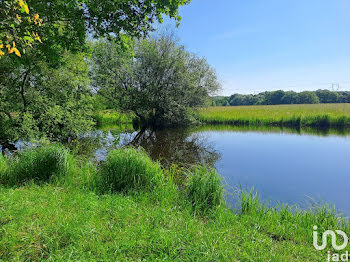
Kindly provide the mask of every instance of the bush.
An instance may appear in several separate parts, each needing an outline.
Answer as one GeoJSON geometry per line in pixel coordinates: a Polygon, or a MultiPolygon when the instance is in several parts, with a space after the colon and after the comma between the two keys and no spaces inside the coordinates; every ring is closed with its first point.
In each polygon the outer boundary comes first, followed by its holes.
{"type": "Polygon", "coordinates": [[[192,202],[192,205],[195,211],[202,213],[209,211],[222,204],[223,200],[223,191],[224,191],[221,178],[214,169],[209,168],[200,166],[192,170],[192,171],[189,175],[186,187],[186,191],[188,199],[192,202]]]}
{"type": "Polygon", "coordinates": [[[3,177],[2,182],[10,186],[19,185],[32,180],[35,182],[47,182],[54,177],[57,178],[62,177],[67,174],[70,166],[71,158],[69,151],[62,146],[54,144],[52,145],[31,149],[21,152],[11,161],[8,169],[3,177]]]}
{"type": "Polygon", "coordinates": [[[99,180],[96,184],[100,193],[105,193],[126,192],[132,190],[137,190],[150,191],[161,184],[164,180],[164,176],[159,163],[154,163],[147,155],[144,151],[138,149],[128,148],[123,149],[118,149],[111,152],[108,156],[106,160],[101,166],[99,180]]]}

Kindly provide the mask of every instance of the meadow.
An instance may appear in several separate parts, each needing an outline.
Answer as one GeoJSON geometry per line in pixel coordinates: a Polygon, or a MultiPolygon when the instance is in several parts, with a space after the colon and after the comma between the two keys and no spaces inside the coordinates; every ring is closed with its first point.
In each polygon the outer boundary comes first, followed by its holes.
{"type": "Polygon", "coordinates": [[[203,123],[214,124],[248,125],[254,126],[265,125],[304,127],[336,128],[350,127],[350,104],[311,104],[309,105],[283,105],[261,106],[243,106],[221,107],[208,107],[199,109],[198,114],[198,120],[203,123]]]}
{"type": "Polygon", "coordinates": [[[289,206],[270,207],[261,201],[255,193],[237,190],[238,205],[233,209],[228,208],[224,200],[225,190],[216,171],[205,167],[195,167],[188,169],[172,166],[165,169],[157,162],[153,162],[141,149],[125,148],[112,151],[104,162],[98,165],[78,158],[62,146],[54,144],[24,151],[11,158],[0,156],[0,261],[33,261],[173,261],[325,261],[326,252],[317,252],[312,245],[312,227],[317,224],[321,233],[326,229],[341,229],[350,234],[350,229],[345,220],[328,207],[317,207],[304,211],[289,206]]]}

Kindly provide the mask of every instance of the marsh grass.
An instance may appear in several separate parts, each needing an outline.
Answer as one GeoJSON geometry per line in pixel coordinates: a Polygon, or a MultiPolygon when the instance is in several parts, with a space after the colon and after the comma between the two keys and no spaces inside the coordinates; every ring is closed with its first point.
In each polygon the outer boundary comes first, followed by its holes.
{"type": "Polygon", "coordinates": [[[7,162],[7,167],[3,173],[2,178],[1,176],[2,183],[6,184],[10,186],[21,185],[32,180],[37,183],[48,182],[51,180],[57,180],[66,176],[69,172],[73,159],[72,155],[61,145],[54,144],[50,145],[26,150],[18,153],[18,155],[11,159],[3,159],[2,162],[7,162]]]}
{"type": "Polygon", "coordinates": [[[198,113],[198,120],[203,123],[240,125],[265,126],[271,125],[280,126],[307,127],[329,128],[350,127],[350,104],[318,104],[316,105],[288,105],[266,106],[245,106],[223,107],[210,107],[200,109],[198,113]]]}
{"type": "Polygon", "coordinates": [[[1,181],[2,177],[4,177],[8,167],[8,162],[6,157],[1,154],[0,155],[0,179],[1,181]]]}
{"type": "Polygon", "coordinates": [[[93,117],[99,126],[100,125],[105,125],[126,124],[130,124],[133,122],[134,116],[133,114],[129,114],[123,113],[113,110],[102,110],[104,111],[99,111],[95,113],[93,117]]]}
{"type": "Polygon", "coordinates": [[[188,180],[185,188],[187,199],[190,201],[195,212],[200,213],[207,213],[215,209],[223,203],[224,192],[223,191],[222,180],[215,170],[202,166],[194,168],[188,174],[188,180]]]}
{"type": "Polygon", "coordinates": [[[140,149],[126,148],[122,149],[118,149],[111,152],[106,159],[106,161],[102,163],[97,184],[98,186],[98,191],[105,193],[126,192],[130,190],[143,190],[150,191],[157,187],[160,187],[164,181],[164,176],[160,164],[152,161],[144,151],[140,149]]]}
{"type": "Polygon", "coordinates": [[[312,230],[313,226],[317,225],[319,232],[323,232],[327,230],[336,230],[340,228],[348,234],[350,234],[349,220],[336,212],[335,208],[329,205],[324,205],[320,206],[316,205],[306,210],[303,210],[296,206],[291,206],[284,204],[280,204],[272,206],[268,203],[262,201],[257,193],[253,191],[241,191],[239,202],[239,209],[236,211],[241,220],[255,225],[257,230],[266,234],[276,241],[291,241],[295,243],[312,243],[312,230]]]}

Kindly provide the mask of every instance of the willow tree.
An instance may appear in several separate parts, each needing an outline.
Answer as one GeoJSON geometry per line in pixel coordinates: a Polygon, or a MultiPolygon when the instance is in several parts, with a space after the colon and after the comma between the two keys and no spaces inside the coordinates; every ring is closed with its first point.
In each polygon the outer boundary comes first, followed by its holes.
{"type": "Polygon", "coordinates": [[[120,53],[118,47],[113,43],[104,41],[95,44],[92,61],[93,84],[100,94],[113,101],[116,107],[121,110],[130,111],[137,115],[142,124],[156,127],[173,126],[189,123],[190,119],[189,109],[204,104],[210,94],[215,93],[220,87],[215,70],[209,66],[206,60],[189,52],[171,35],[163,35],[156,38],[152,38],[136,41],[132,49],[134,55],[120,53]]]}

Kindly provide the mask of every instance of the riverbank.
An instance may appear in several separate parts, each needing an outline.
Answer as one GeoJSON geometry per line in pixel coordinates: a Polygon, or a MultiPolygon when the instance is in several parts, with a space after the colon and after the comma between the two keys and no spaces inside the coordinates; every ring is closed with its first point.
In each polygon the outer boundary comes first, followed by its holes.
{"type": "Polygon", "coordinates": [[[248,125],[255,126],[270,126],[268,125],[279,126],[308,127],[329,128],[339,128],[350,127],[350,104],[318,104],[316,105],[288,105],[266,106],[244,106],[222,107],[213,107],[201,108],[198,113],[198,119],[201,123],[212,124],[248,125]]]}
{"type": "Polygon", "coordinates": [[[314,249],[312,243],[313,226],[318,225],[320,232],[329,229],[341,229],[350,234],[350,230],[334,212],[326,207],[303,211],[288,207],[270,208],[263,204],[256,195],[242,192],[237,195],[239,205],[232,211],[222,200],[223,188],[215,171],[200,167],[188,171],[175,166],[165,170],[157,162],[152,162],[144,152],[133,149],[116,150],[111,152],[105,162],[98,166],[77,158],[61,146],[53,145],[21,153],[17,158],[11,160],[0,157],[0,231],[0,260],[63,260],[89,260],[118,261],[122,260],[219,261],[326,261],[326,252],[319,252],[314,249]]]}
{"type": "Polygon", "coordinates": [[[114,110],[103,110],[101,111],[96,111],[93,116],[93,118],[97,124],[98,125],[106,125],[125,124],[132,124],[133,120],[135,116],[131,114],[122,113],[118,111],[114,110]]]}

